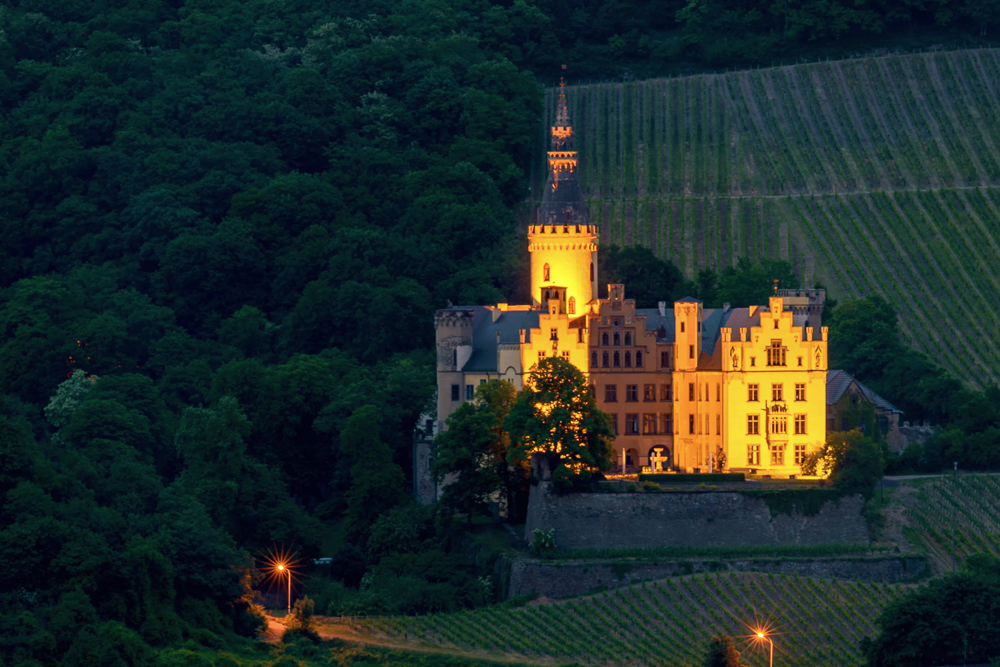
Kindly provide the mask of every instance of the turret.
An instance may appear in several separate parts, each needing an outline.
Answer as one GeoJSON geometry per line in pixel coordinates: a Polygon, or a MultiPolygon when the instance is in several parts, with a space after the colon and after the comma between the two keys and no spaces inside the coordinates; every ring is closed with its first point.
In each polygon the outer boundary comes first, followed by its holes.
{"type": "Polygon", "coordinates": [[[675,368],[679,371],[691,371],[696,370],[701,352],[702,332],[702,302],[689,296],[674,303],[675,319],[675,368]]]}

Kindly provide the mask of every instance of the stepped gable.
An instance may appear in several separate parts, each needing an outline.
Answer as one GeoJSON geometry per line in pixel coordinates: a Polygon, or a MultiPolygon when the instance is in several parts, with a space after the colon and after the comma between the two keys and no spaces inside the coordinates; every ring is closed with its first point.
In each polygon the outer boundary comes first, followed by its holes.
{"type": "Polygon", "coordinates": [[[578,178],[578,164],[574,133],[570,122],[565,94],[565,81],[561,78],[556,114],[555,125],[551,127],[550,149],[547,154],[549,170],[538,217],[538,224],[557,226],[589,226],[589,216],[587,207],[578,178]]]}

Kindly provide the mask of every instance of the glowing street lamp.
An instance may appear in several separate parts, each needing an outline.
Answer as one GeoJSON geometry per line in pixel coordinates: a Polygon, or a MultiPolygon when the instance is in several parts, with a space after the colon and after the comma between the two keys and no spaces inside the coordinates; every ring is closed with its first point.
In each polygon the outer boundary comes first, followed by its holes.
{"type": "Polygon", "coordinates": [[[765,640],[769,642],[770,646],[770,661],[769,663],[770,667],[773,667],[773,649],[774,647],[773,642],[768,635],[766,635],[764,631],[758,630],[756,634],[759,641],[760,640],[765,640]]]}
{"type": "Polygon", "coordinates": [[[292,574],[290,569],[286,567],[283,563],[276,564],[276,568],[279,578],[283,573],[287,573],[288,579],[288,608],[287,613],[290,614],[291,610],[290,600],[291,596],[292,574]]]}

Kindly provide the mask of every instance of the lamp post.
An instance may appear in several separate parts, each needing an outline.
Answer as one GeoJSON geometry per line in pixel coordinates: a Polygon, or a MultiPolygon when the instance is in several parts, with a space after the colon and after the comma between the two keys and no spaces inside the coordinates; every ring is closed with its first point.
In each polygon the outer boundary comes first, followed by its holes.
{"type": "Polygon", "coordinates": [[[290,616],[291,608],[290,602],[291,596],[291,570],[286,568],[285,564],[279,564],[275,567],[279,573],[287,573],[288,577],[288,603],[287,612],[290,616]]]}
{"type": "Polygon", "coordinates": [[[762,631],[758,631],[756,636],[760,639],[767,640],[770,645],[770,659],[769,663],[770,667],[773,667],[773,641],[762,631]]]}

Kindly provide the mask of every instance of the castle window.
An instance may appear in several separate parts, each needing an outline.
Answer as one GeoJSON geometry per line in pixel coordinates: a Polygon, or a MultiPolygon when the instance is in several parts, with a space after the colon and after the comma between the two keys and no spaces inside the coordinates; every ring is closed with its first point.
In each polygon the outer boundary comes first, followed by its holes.
{"type": "Polygon", "coordinates": [[[780,383],[776,383],[772,385],[772,401],[777,402],[783,402],[783,385],[780,383]]]}
{"type": "Polygon", "coordinates": [[[591,283],[594,279],[594,265],[592,261],[590,264],[590,279],[591,283]]]}
{"type": "Polygon", "coordinates": [[[613,336],[613,341],[615,346],[619,346],[620,344],[620,334],[616,332],[613,336]]]}
{"type": "Polygon", "coordinates": [[[474,385],[468,384],[466,386],[466,400],[470,401],[474,399],[475,389],[474,385]]]}
{"type": "Polygon", "coordinates": [[[772,415],[770,422],[770,432],[773,434],[788,434],[787,425],[787,416],[776,416],[772,415]]]}
{"type": "Polygon", "coordinates": [[[585,329],[582,328],[578,329],[578,343],[584,343],[584,330],[585,329]]]}
{"type": "Polygon", "coordinates": [[[609,355],[606,351],[602,353],[602,367],[606,369],[609,365],[609,355]]]}
{"type": "Polygon", "coordinates": [[[750,366],[753,367],[755,366],[755,357],[750,357],[750,366]]]}
{"type": "Polygon", "coordinates": [[[456,384],[451,384],[451,401],[460,401],[460,385],[456,384]]]}
{"type": "Polygon", "coordinates": [[[570,351],[568,350],[563,350],[561,353],[562,358],[567,361],[571,360],[570,359],[570,351]]]}
{"type": "Polygon", "coordinates": [[[767,366],[786,366],[786,352],[787,348],[783,347],[780,340],[772,340],[771,344],[767,349],[767,366]]]}
{"type": "Polygon", "coordinates": [[[643,414],[643,435],[653,435],[657,434],[657,416],[654,414],[643,414]]]}
{"type": "Polygon", "coordinates": [[[661,351],[661,368],[670,368],[670,355],[669,351],[661,351]]]}
{"type": "Polygon", "coordinates": [[[660,433],[665,434],[672,434],[673,429],[672,418],[672,414],[666,413],[668,414],[660,414],[660,433]]]}
{"type": "Polygon", "coordinates": [[[538,357],[539,361],[543,360],[546,356],[546,351],[542,350],[538,351],[538,357]]]}
{"type": "Polygon", "coordinates": [[[631,333],[627,332],[626,332],[624,337],[625,345],[629,347],[632,343],[631,338],[631,333]]]}
{"type": "MultiPolygon", "coordinates": [[[[570,297],[568,304],[568,314],[575,314],[575,297],[570,297]]],[[[801,357],[800,360],[801,362],[801,357]]]]}
{"type": "Polygon", "coordinates": [[[689,415],[689,434],[693,435],[694,433],[695,435],[695,417],[692,413],[692,415],[689,415]]]}
{"type": "Polygon", "coordinates": [[[639,435],[639,418],[638,414],[626,414],[626,435],[639,435]]]}
{"type": "Polygon", "coordinates": [[[795,401],[806,401],[805,392],[806,392],[805,383],[795,383],[795,401]]]}
{"type": "Polygon", "coordinates": [[[695,400],[695,387],[694,383],[689,383],[689,398],[688,400],[692,402],[695,400]]]}
{"type": "Polygon", "coordinates": [[[747,446],[747,464],[750,466],[760,466],[760,444],[752,444],[747,446]]]}
{"type": "Polygon", "coordinates": [[[803,357],[801,356],[800,355],[797,359],[797,365],[800,367],[804,366],[803,365],[803,357]]]}
{"type": "Polygon", "coordinates": [[[617,350],[613,354],[613,366],[617,368],[618,367],[620,367],[620,354],[617,350]]]}
{"type": "Polygon", "coordinates": [[[779,327],[779,323],[778,319],[775,319],[774,322],[774,329],[778,329],[779,327]]]}
{"type": "Polygon", "coordinates": [[[598,355],[596,351],[591,352],[591,366],[595,368],[598,367],[598,355]]]}
{"type": "Polygon", "coordinates": [[[605,402],[617,402],[617,385],[613,384],[608,384],[610,385],[605,385],[605,402]]]}
{"type": "Polygon", "coordinates": [[[689,345],[689,359],[693,359],[695,358],[694,349],[695,349],[694,345],[689,345]]]}
{"type": "Polygon", "coordinates": [[[631,367],[631,352],[627,350],[624,354],[625,367],[631,367]]]}
{"type": "Polygon", "coordinates": [[[680,329],[681,333],[684,333],[685,331],[685,323],[682,321],[680,324],[680,329]]]}
{"type": "Polygon", "coordinates": [[[672,399],[671,395],[672,391],[672,386],[669,384],[660,384],[660,401],[671,401],[672,399]]]}
{"type": "Polygon", "coordinates": [[[607,332],[604,332],[603,334],[602,332],[601,343],[604,346],[608,346],[609,342],[609,338],[607,332]]]}
{"type": "Polygon", "coordinates": [[[771,445],[771,466],[783,466],[784,464],[785,445],[781,444],[771,445]]]}
{"type": "Polygon", "coordinates": [[[806,451],[806,446],[803,444],[796,444],[794,447],[794,462],[796,465],[800,465],[804,463],[806,456],[805,449],[806,451]]]}
{"type": "Polygon", "coordinates": [[[759,415],[752,414],[747,416],[747,435],[759,435],[759,415]]]}
{"type": "Polygon", "coordinates": [[[802,435],[806,434],[806,415],[801,414],[795,416],[794,421],[794,433],[797,435],[802,435]]]}
{"type": "Polygon", "coordinates": [[[626,402],[638,402],[638,385],[630,384],[626,386],[626,402]]]}
{"type": "Polygon", "coordinates": [[[642,367],[643,363],[643,355],[641,351],[637,351],[636,353],[635,360],[635,364],[637,368],[642,367]]]}
{"type": "Polygon", "coordinates": [[[757,402],[759,399],[759,385],[756,383],[748,384],[748,401],[753,402],[757,402]]]}
{"type": "Polygon", "coordinates": [[[543,267],[543,281],[550,281],[550,267],[548,263],[546,263],[543,267]]]}
{"type": "Polygon", "coordinates": [[[721,415],[716,414],[716,435],[721,435],[721,415]]]}
{"type": "Polygon", "coordinates": [[[644,384],[644,390],[643,394],[645,402],[651,402],[656,401],[656,386],[653,384],[644,384]]]}
{"type": "Polygon", "coordinates": [[[543,296],[543,301],[547,302],[550,298],[550,294],[549,290],[545,290],[543,296]]]}
{"type": "Polygon", "coordinates": [[[716,385],[716,400],[717,402],[721,402],[721,386],[718,382],[716,385]]]}

